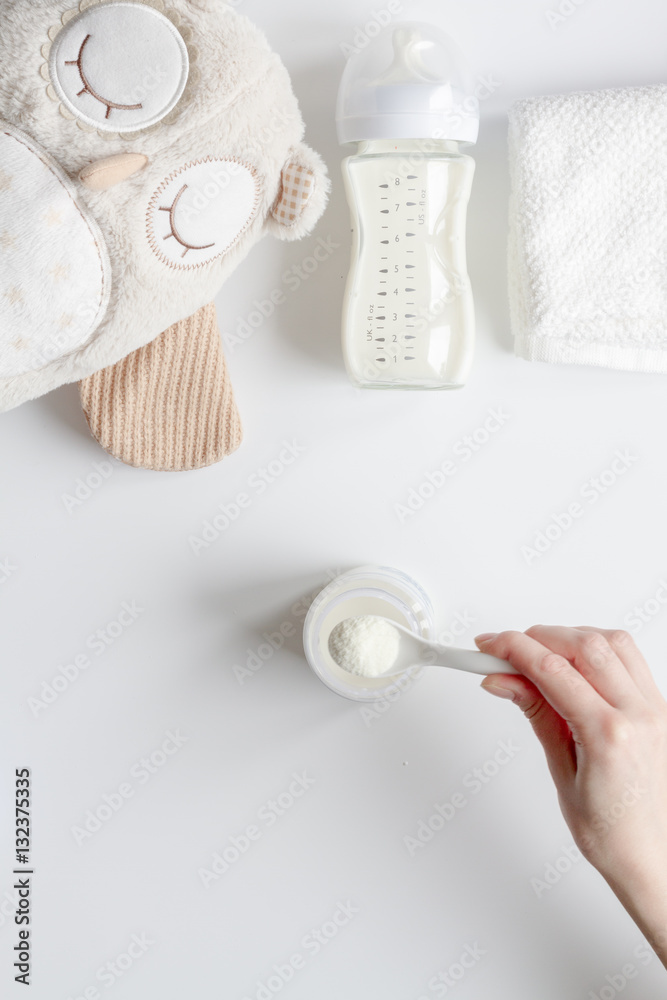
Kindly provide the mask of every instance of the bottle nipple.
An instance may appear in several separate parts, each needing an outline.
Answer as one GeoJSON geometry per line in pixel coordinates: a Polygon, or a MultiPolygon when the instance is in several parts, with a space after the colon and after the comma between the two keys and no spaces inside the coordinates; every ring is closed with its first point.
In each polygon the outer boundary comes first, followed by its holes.
{"type": "Polygon", "coordinates": [[[389,70],[374,82],[374,86],[381,85],[402,84],[418,82],[437,83],[442,79],[439,74],[433,74],[424,63],[422,56],[423,51],[431,47],[432,43],[421,35],[418,29],[411,27],[397,27],[393,34],[394,61],[389,70]]]}
{"type": "Polygon", "coordinates": [[[388,26],[365,48],[354,52],[349,58],[340,84],[336,116],[340,143],[388,139],[422,139],[434,136],[451,141],[474,143],[477,139],[479,124],[478,102],[466,60],[455,41],[437,26],[420,21],[402,21],[388,26]]]}

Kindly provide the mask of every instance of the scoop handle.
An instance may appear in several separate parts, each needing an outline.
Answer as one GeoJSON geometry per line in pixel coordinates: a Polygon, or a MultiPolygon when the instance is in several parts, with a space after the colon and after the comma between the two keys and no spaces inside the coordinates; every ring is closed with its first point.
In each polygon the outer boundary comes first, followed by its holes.
{"type": "Polygon", "coordinates": [[[519,672],[506,661],[483,652],[440,646],[434,647],[437,655],[436,664],[442,666],[456,669],[467,672],[484,675],[505,673],[506,674],[518,674],[519,672]]]}

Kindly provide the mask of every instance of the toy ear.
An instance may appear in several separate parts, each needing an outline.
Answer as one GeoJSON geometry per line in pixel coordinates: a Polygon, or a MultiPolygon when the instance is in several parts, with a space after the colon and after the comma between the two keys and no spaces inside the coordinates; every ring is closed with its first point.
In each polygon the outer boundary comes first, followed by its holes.
{"type": "Polygon", "coordinates": [[[325,163],[317,153],[302,142],[291,150],[281,172],[280,184],[276,200],[267,221],[268,230],[282,240],[297,240],[308,234],[314,227],[326,208],[331,185],[325,163]]]}

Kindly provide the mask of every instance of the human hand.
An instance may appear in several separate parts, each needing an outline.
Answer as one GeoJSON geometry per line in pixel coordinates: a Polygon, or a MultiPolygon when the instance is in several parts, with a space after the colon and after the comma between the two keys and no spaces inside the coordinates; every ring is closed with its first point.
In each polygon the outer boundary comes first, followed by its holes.
{"type": "Polygon", "coordinates": [[[476,642],[481,651],[508,660],[521,674],[487,676],[481,685],[492,694],[513,699],[526,715],[544,749],[563,815],[582,854],[600,871],[667,966],[667,706],[644,658],[628,633],[584,627],[575,628],[535,626],[526,631],[477,636],[476,642]]]}

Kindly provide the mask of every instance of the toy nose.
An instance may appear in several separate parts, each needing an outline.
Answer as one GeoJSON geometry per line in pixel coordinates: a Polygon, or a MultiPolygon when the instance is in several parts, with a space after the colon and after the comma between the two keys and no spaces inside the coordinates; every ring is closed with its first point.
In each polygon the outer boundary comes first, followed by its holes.
{"type": "Polygon", "coordinates": [[[142,154],[134,153],[125,153],[115,155],[93,162],[82,169],[79,173],[79,180],[88,189],[94,191],[106,190],[124,181],[145,167],[148,162],[148,157],[142,154]]]}

